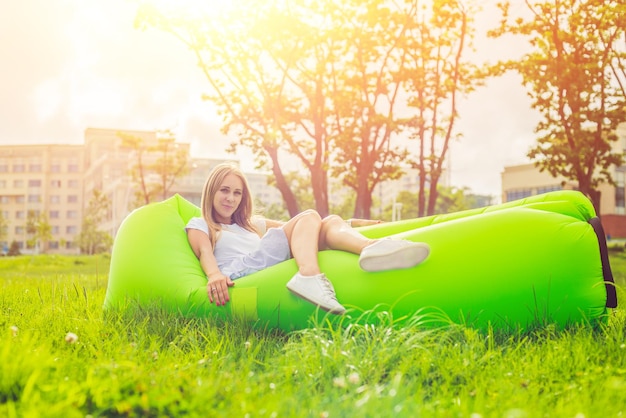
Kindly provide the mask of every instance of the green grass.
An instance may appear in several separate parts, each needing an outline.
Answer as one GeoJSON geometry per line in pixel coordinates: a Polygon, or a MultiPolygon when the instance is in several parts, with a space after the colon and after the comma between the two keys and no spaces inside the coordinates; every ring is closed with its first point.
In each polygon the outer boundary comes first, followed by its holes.
{"type": "MultiPolygon", "coordinates": [[[[458,326],[442,329],[426,329],[416,322],[401,328],[389,325],[336,328],[326,325],[290,334],[252,329],[248,324],[224,322],[214,319],[185,319],[157,309],[139,309],[106,317],[102,311],[109,259],[102,257],[21,257],[0,259],[0,416],[13,417],[155,416],[242,417],[381,417],[404,416],[455,417],[617,417],[626,414],[626,313],[622,307],[616,309],[607,324],[597,329],[581,326],[560,330],[547,326],[520,334],[481,332],[458,326]],[[68,331],[78,336],[75,342],[65,342],[68,331]]],[[[621,302],[626,301],[626,253],[613,251],[611,260],[621,302]]]]}

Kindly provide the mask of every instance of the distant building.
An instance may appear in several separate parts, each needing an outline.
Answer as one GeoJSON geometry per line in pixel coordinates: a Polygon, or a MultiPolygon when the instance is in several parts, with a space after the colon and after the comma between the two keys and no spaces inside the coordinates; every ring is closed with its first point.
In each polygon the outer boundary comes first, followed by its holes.
{"type": "Polygon", "coordinates": [[[16,145],[14,146],[0,146],[0,209],[2,217],[7,224],[0,245],[0,250],[6,252],[12,242],[16,242],[21,252],[35,252],[41,250],[63,253],[77,253],[75,239],[80,230],[83,213],[84,161],[83,147],[76,145],[16,145]],[[46,248],[27,248],[28,235],[26,229],[27,217],[30,210],[36,215],[46,213],[52,228],[51,232],[54,238],[45,244],[46,248]]]}
{"type": "MultiPolygon", "coordinates": [[[[577,190],[579,184],[561,177],[552,177],[547,171],[542,172],[532,163],[513,166],[507,166],[501,174],[502,182],[502,201],[507,202],[535,195],[558,190],[577,190]]],[[[617,185],[601,184],[598,190],[601,192],[600,213],[604,230],[606,234],[614,238],[626,238],[626,220],[625,181],[626,165],[613,168],[612,177],[617,185]]],[[[614,145],[614,152],[626,152],[626,124],[621,124],[617,131],[618,139],[614,145]]]]}
{"type": "MultiPolygon", "coordinates": [[[[27,254],[42,251],[63,254],[79,254],[75,239],[80,234],[84,212],[95,189],[100,191],[111,201],[111,209],[101,228],[114,236],[123,220],[133,208],[134,197],[136,190],[129,173],[131,167],[136,164],[137,158],[134,150],[123,146],[118,130],[89,128],[85,132],[84,145],[12,145],[0,146],[0,210],[7,225],[4,236],[0,243],[0,251],[6,251],[14,240],[21,252],[27,254]],[[27,242],[30,237],[26,231],[27,213],[32,210],[37,215],[45,213],[52,228],[52,239],[44,244],[46,248],[28,248],[27,242]]],[[[171,189],[169,195],[177,193],[199,206],[203,186],[210,170],[224,159],[190,158],[190,172],[178,180],[171,189]]],[[[278,189],[267,185],[267,175],[258,173],[246,173],[256,197],[267,205],[283,203],[278,189]]],[[[160,139],[155,131],[124,131],[123,132],[142,139],[147,145],[156,144],[160,139]]],[[[154,161],[159,156],[148,151],[143,157],[146,162],[154,161]]],[[[175,142],[174,146],[182,148],[189,153],[189,144],[175,142]]]]}
{"type": "MultiPolygon", "coordinates": [[[[392,212],[393,220],[399,220],[403,218],[403,209],[406,214],[406,208],[402,208],[400,204],[395,201],[399,193],[404,191],[416,194],[419,190],[419,183],[420,177],[418,169],[405,169],[405,174],[400,179],[394,180],[388,180],[377,185],[374,189],[373,195],[374,201],[371,212],[373,218],[380,218],[386,209],[391,205],[393,206],[392,212]]],[[[473,202],[472,208],[478,208],[494,204],[494,196],[469,194],[467,198],[473,202]]],[[[438,185],[444,187],[450,187],[448,172],[446,168],[443,172],[439,180],[438,185]]],[[[431,186],[427,181],[425,186],[427,190],[431,186]]]]}

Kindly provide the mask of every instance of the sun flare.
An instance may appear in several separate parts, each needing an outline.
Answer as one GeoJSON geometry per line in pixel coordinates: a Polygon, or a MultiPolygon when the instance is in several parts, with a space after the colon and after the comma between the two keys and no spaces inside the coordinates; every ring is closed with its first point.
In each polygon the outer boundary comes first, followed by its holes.
{"type": "Polygon", "coordinates": [[[172,14],[183,15],[187,17],[202,16],[218,16],[232,10],[238,6],[239,1],[225,0],[142,0],[141,4],[151,6],[166,14],[172,14]]]}

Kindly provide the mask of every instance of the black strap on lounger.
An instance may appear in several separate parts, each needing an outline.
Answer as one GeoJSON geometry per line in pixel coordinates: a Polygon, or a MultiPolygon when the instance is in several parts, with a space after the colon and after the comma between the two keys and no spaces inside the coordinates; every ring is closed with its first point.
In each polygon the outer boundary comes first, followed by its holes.
{"type": "Polygon", "coordinates": [[[601,223],[599,217],[595,217],[588,220],[597,236],[599,244],[603,275],[607,294],[606,307],[613,308],[617,307],[617,297],[615,285],[609,261],[607,244],[605,234],[601,223]]]}

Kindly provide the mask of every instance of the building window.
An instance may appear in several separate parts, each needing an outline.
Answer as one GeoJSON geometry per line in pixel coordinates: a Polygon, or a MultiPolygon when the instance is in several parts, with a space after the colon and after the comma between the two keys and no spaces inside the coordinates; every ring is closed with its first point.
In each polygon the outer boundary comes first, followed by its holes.
{"type": "Polygon", "coordinates": [[[6,164],[0,164],[0,172],[8,172],[8,165],[6,164]]]}
{"type": "Polygon", "coordinates": [[[16,204],[17,203],[24,203],[25,201],[25,196],[21,195],[19,195],[15,197],[16,204]]]}
{"type": "Polygon", "coordinates": [[[57,241],[49,241],[48,244],[48,248],[54,250],[59,249],[59,242],[57,241]]]}
{"type": "Polygon", "coordinates": [[[74,247],[74,243],[71,241],[67,241],[65,247],[67,249],[73,249],[74,247]]]}
{"type": "Polygon", "coordinates": [[[58,219],[60,215],[59,212],[60,211],[55,210],[54,211],[50,211],[50,219],[58,219]]]}
{"type": "Polygon", "coordinates": [[[77,226],[73,226],[71,225],[66,227],[66,234],[76,234],[78,230],[77,226]]]}
{"type": "Polygon", "coordinates": [[[0,188],[6,188],[6,180],[0,180],[0,188]]]}
{"type": "Polygon", "coordinates": [[[41,183],[42,183],[40,179],[32,179],[28,181],[28,187],[41,187],[41,183]]]}
{"type": "Polygon", "coordinates": [[[18,219],[24,219],[26,218],[25,213],[25,211],[21,210],[15,212],[15,218],[18,219]]]}
{"type": "Polygon", "coordinates": [[[72,172],[74,173],[79,172],[79,165],[75,163],[72,163],[68,164],[68,172],[72,172]]]}
{"type": "Polygon", "coordinates": [[[3,196],[5,195],[1,196],[0,197],[0,203],[6,204],[9,203],[9,196],[3,196]]]}
{"type": "Polygon", "coordinates": [[[29,172],[41,172],[42,170],[42,165],[37,163],[38,164],[30,164],[29,167],[29,172]]]}
{"type": "Polygon", "coordinates": [[[15,229],[15,234],[16,234],[20,235],[24,233],[25,229],[25,227],[23,226],[16,226],[15,229]]]}
{"type": "Polygon", "coordinates": [[[78,217],[78,211],[74,210],[70,210],[68,211],[67,212],[67,219],[77,219],[78,217]]]}
{"type": "Polygon", "coordinates": [[[50,203],[60,203],[61,201],[61,197],[58,195],[51,195],[50,198],[50,203]]]}
{"type": "Polygon", "coordinates": [[[78,188],[79,186],[79,181],[77,180],[69,180],[68,183],[68,187],[71,188],[78,188]]]}
{"type": "Polygon", "coordinates": [[[546,186],[537,188],[537,194],[543,194],[555,191],[559,191],[562,190],[562,186],[560,185],[554,185],[550,186],[546,186]]]}
{"type": "Polygon", "coordinates": [[[67,202],[70,203],[77,203],[78,201],[78,195],[68,195],[67,198],[67,202]]]}
{"type": "Polygon", "coordinates": [[[41,195],[34,194],[30,194],[32,195],[28,195],[28,202],[31,203],[37,203],[41,201],[40,196],[41,195]]]}
{"type": "Polygon", "coordinates": [[[50,184],[51,188],[61,188],[61,180],[51,180],[50,184]]]}
{"type": "Polygon", "coordinates": [[[61,171],[61,166],[62,165],[54,163],[56,164],[51,164],[50,168],[50,172],[55,173],[60,173],[61,171]]]}
{"type": "Polygon", "coordinates": [[[624,186],[619,186],[615,188],[615,204],[616,208],[625,208],[626,205],[625,192],[624,186]]]}
{"type": "Polygon", "coordinates": [[[8,220],[9,218],[9,211],[4,210],[4,211],[1,212],[2,216],[5,220],[8,220]]]}
{"type": "Polygon", "coordinates": [[[23,188],[24,186],[24,180],[22,179],[17,179],[13,181],[13,187],[16,188],[23,188]]]}
{"type": "Polygon", "coordinates": [[[25,172],[25,165],[21,163],[17,164],[14,164],[13,167],[13,171],[14,173],[18,173],[25,172]]]}
{"type": "Polygon", "coordinates": [[[530,189],[524,189],[520,190],[506,191],[506,198],[507,202],[508,202],[521,199],[528,197],[532,195],[532,190],[530,189]]]}
{"type": "Polygon", "coordinates": [[[59,234],[60,229],[59,226],[52,226],[51,228],[51,232],[54,236],[55,235],[59,234]]]}
{"type": "Polygon", "coordinates": [[[614,177],[616,185],[615,190],[615,213],[621,215],[625,214],[626,210],[625,183],[626,183],[625,179],[626,175],[624,171],[618,169],[615,173],[614,177]]]}

